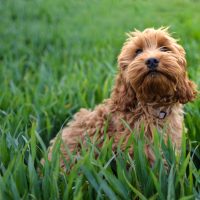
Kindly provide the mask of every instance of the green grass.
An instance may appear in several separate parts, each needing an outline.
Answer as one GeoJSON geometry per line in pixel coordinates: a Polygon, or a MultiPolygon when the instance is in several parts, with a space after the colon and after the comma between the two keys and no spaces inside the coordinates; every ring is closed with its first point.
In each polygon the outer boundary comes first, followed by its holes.
{"type": "Polygon", "coordinates": [[[200,100],[187,104],[185,108],[185,122],[188,132],[183,140],[182,151],[180,157],[175,155],[170,143],[166,146],[162,143],[162,139],[156,133],[154,150],[157,157],[154,167],[149,166],[143,152],[144,139],[141,133],[141,138],[132,138],[130,145],[134,145],[135,158],[130,157],[127,152],[118,151],[115,157],[111,151],[112,141],[107,138],[101,151],[88,141],[89,152],[83,146],[81,159],[71,168],[72,161],[66,164],[67,172],[63,172],[59,167],[59,150],[60,141],[56,144],[54,160],[47,162],[43,168],[40,164],[40,159],[47,156],[46,151],[50,139],[58,133],[62,126],[66,124],[80,107],[92,108],[109,96],[112,86],[117,67],[116,58],[125,39],[125,33],[137,28],[141,30],[148,27],[170,26],[174,36],[181,39],[180,43],[186,48],[189,76],[200,86],[200,37],[199,28],[200,16],[199,11],[200,1],[179,0],[175,1],[159,0],[132,1],[106,0],[99,1],[95,0],[78,1],[66,0],[17,0],[0,0],[0,36],[1,40],[0,47],[0,186],[0,199],[155,199],[200,199],[200,193],[200,105],[200,100]],[[164,167],[163,156],[168,164],[168,168],[164,167]],[[159,154],[162,147],[163,155],[159,154]],[[99,155],[97,160],[94,154],[99,155]]]}

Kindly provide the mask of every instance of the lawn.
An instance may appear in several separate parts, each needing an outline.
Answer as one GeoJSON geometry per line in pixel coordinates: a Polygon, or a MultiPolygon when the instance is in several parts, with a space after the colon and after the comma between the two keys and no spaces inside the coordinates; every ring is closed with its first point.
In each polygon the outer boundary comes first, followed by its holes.
{"type": "Polygon", "coordinates": [[[73,160],[66,164],[66,171],[59,168],[59,146],[61,141],[58,140],[55,149],[54,159],[41,167],[40,159],[47,156],[48,143],[81,107],[92,108],[110,95],[117,68],[117,57],[126,37],[125,33],[131,31],[135,28],[142,30],[147,27],[169,26],[174,37],[179,38],[187,53],[188,69],[190,78],[200,86],[200,30],[199,26],[200,18],[200,1],[184,0],[169,1],[165,0],[123,0],[100,0],[75,0],[0,0],[0,89],[1,93],[0,98],[0,199],[113,199],[183,199],[200,199],[200,102],[199,97],[195,102],[185,105],[185,123],[187,130],[183,138],[181,155],[176,155],[170,143],[165,146],[159,134],[155,133],[155,141],[154,148],[157,158],[154,166],[150,166],[143,152],[144,141],[142,132],[140,138],[131,138],[130,143],[134,145],[135,158],[130,157],[127,152],[121,152],[119,147],[116,157],[111,151],[112,141],[105,136],[104,147],[100,150],[88,141],[89,152],[83,146],[81,159],[71,167],[73,160]],[[168,169],[164,165],[162,156],[168,161],[168,169]],[[159,151],[162,147],[163,155],[159,151]],[[98,155],[98,160],[94,155],[98,155]]]}

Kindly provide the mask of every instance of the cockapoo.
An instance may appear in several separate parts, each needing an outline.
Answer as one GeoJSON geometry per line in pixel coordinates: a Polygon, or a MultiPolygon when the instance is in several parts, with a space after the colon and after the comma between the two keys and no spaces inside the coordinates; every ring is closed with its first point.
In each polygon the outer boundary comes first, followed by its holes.
{"type": "MultiPolygon", "coordinates": [[[[95,107],[93,111],[82,109],[74,116],[73,120],[68,123],[67,127],[63,129],[61,135],[64,145],[61,145],[61,151],[67,161],[69,158],[64,146],[66,145],[71,152],[78,151],[78,147],[81,140],[84,145],[85,138],[89,136],[93,140],[94,134],[100,148],[102,144],[104,136],[105,123],[107,123],[107,135],[113,138],[113,150],[115,151],[120,139],[124,136],[124,141],[121,146],[122,150],[126,147],[126,144],[131,134],[139,134],[141,131],[141,127],[143,127],[145,136],[151,140],[155,129],[164,134],[164,139],[170,137],[176,150],[180,150],[183,128],[183,105],[190,101],[193,101],[196,95],[196,86],[188,77],[186,70],[185,50],[177,42],[177,40],[171,37],[166,28],[155,29],[149,28],[141,32],[137,30],[128,34],[128,38],[124,44],[118,59],[118,63],[119,67],[114,86],[110,98],[103,101],[103,103],[95,107]],[[123,124],[123,120],[129,125],[133,132],[123,124]]],[[[145,148],[145,153],[150,161],[155,159],[148,144],[145,148]]],[[[48,156],[51,160],[55,139],[52,139],[48,156]]],[[[64,166],[64,162],[61,160],[61,166],[64,166]]]]}

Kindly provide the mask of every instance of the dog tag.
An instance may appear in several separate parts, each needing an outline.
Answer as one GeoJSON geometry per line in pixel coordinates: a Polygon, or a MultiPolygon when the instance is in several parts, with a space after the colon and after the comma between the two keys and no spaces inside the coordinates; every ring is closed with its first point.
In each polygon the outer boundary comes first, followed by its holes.
{"type": "Polygon", "coordinates": [[[160,111],[159,116],[160,119],[164,119],[166,116],[166,112],[162,111],[160,111]]]}

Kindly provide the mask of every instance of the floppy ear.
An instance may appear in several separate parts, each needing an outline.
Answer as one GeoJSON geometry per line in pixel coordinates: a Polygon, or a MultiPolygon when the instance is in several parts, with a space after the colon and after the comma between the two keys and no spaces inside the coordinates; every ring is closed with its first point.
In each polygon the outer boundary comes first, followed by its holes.
{"type": "Polygon", "coordinates": [[[121,70],[125,70],[127,66],[128,66],[131,61],[130,57],[131,58],[132,57],[129,47],[128,49],[128,44],[125,43],[121,51],[121,52],[118,57],[118,64],[121,70]]]}
{"type": "Polygon", "coordinates": [[[122,48],[121,52],[118,57],[118,64],[121,69],[121,70],[125,70],[131,61],[130,60],[130,55],[131,57],[130,52],[130,51],[126,46],[128,45],[124,44],[126,45],[122,48]]]}
{"type": "Polygon", "coordinates": [[[183,104],[188,103],[186,102],[192,101],[194,100],[197,94],[197,92],[196,88],[197,88],[195,83],[190,80],[189,79],[186,73],[183,77],[178,80],[177,91],[177,97],[179,102],[183,104]]]}
{"type": "MultiPolygon", "coordinates": [[[[194,100],[197,94],[196,84],[190,80],[189,80],[187,72],[185,72],[178,78],[177,91],[177,97],[179,102],[183,104],[187,104],[186,103],[194,100]]],[[[186,62],[185,55],[185,51],[182,46],[176,43],[175,46],[178,51],[180,56],[178,58],[179,65],[186,69],[186,62]]]]}
{"type": "Polygon", "coordinates": [[[135,30],[136,31],[132,32],[126,34],[128,37],[123,45],[123,46],[120,53],[118,57],[118,63],[119,67],[123,70],[126,69],[126,68],[130,63],[133,59],[134,58],[134,54],[135,52],[133,50],[133,41],[135,37],[141,33],[141,32],[135,29],[135,30]]]}
{"type": "Polygon", "coordinates": [[[130,84],[131,83],[127,83],[121,70],[120,71],[116,78],[115,83],[111,96],[113,107],[114,111],[116,109],[122,111],[130,110],[131,109],[135,107],[137,101],[135,92],[134,91],[130,84]]]}

